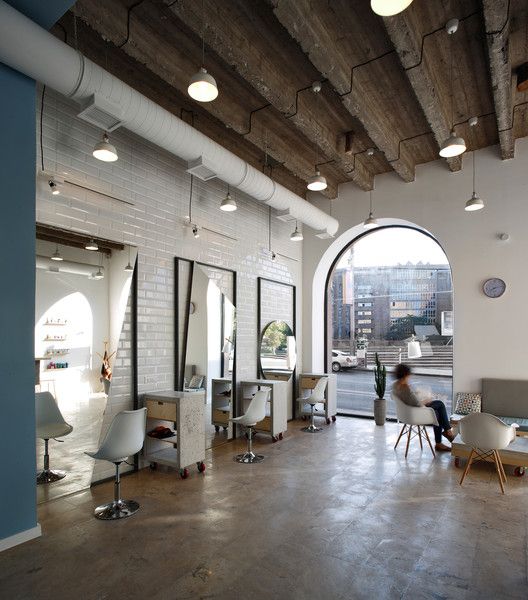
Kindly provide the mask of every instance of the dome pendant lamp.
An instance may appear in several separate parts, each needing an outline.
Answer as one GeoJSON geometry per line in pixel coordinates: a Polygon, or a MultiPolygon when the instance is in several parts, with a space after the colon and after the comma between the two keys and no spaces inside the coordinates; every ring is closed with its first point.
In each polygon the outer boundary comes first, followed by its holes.
{"type": "Polygon", "coordinates": [[[403,11],[411,4],[413,0],[371,0],[371,7],[374,13],[383,17],[396,15],[403,11]]]}
{"type": "Polygon", "coordinates": [[[475,180],[476,176],[475,161],[475,151],[473,151],[473,190],[471,198],[466,201],[465,207],[465,211],[472,212],[477,211],[483,209],[485,205],[484,202],[475,191],[475,180]]]}
{"type": "Polygon", "coordinates": [[[378,224],[377,220],[373,217],[372,196],[372,190],[370,190],[370,205],[369,214],[368,218],[364,221],[363,226],[366,229],[370,229],[374,228],[378,226],[378,224]]]}
{"type": "Polygon", "coordinates": [[[220,207],[221,210],[227,212],[232,212],[237,210],[237,205],[235,200],[230,194],[230,188],[228,184],[227,194],[226,196],[222,201],[220,207]]]}
{"type": "MultiPolygon", "coordinates": [[[[325,177],[321,174],[318,168],[319,147],[316,143],[316,155],[315,174],[308,179],[307,185],[307,189],[311,191],[324,191],[327,187],[327,181],[325,177]]],[[[322,85],[320,81],[317,81],[312,84],[312,90],[317,96],[317,107],[319,110],[320,101],[319,101],[322,85]]]]}
{"type": "MultiPolygon", "coordinates": [[[[443,142],[440,148],[439,155],[444,158],[450,158],[458,156],[466,151],[466,145],[464,139],[456,135],[454,128],[454,105],[453,82],[453,56],[452,41],[450,41],[450,93],[451,115],[452,130],[449,137],[443,142]]],[[[458,19],[450,19],[446,25],[446,31],[450,37],[457,32],[459,23],[458,19]]]]}
{"type": "Polygon", "coordinates": [[[296,220],[296,226],[294,232],[291,233],[290,238],[291,241],[301,241],[303,240],[303,236],[302,232],[298,230],[298,224],[296,220]]]}
{"type": "Polygon", "coordinates": [[[109,141],[109,138],[106,132],[103,135],[103,140],[95,145],[93,152],[93,155],[95,158],[104,162],[114,162],[118,160],[118,157],[116,149],[109,141]]]}
{"type": "Polygon", "coordinates": [[[204,4],[204,0],[202,0],[202,32],[201,36],[202,46],[202,65],[197,73],[196,73],[191,77],[188,88],[188,93],[190,97],[199,102],[209,102],[215,100],[218,95],[218,89],[215,78],[209,74],[203,65],[205,64],[205,45],[204,41],[205,31],[204,4]]]}

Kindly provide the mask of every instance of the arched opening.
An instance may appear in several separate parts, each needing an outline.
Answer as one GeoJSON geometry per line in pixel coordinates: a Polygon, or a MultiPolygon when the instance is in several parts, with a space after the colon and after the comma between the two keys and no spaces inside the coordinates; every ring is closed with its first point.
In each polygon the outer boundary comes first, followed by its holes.
{"type": "MultiPolygon", "coordinates": [[[[328,272],[325,295],[325,368],[337,374],[337,408],[341,414],[372,416],[375,395],[373,370],[376,352],[388,371],[387,386],[389,390],[392,380],[391,370],[399,362],[406,362],[413,368],[415,385],[427,393],[443,399],[449,410],[452,396],[453,332],[453,295],[451,271],[448,259],[440,244],[429,233],[407,225],[388,225],[369,230],[363,230],[338,252],[328,272]]],[[[394,407],[388,402],[388,417],[395,417],[394,407]]]]}

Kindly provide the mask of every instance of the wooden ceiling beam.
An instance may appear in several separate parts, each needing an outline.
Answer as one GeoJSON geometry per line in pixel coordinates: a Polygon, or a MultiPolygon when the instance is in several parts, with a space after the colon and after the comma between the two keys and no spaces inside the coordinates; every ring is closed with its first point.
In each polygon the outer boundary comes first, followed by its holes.
{"type": "MultiPolygon", "coordinates": [[[[290,121],[318,149],[323,161],[332,159],[336,167],[341,170],[344,180],[352,179],[362,190],[372,189],[373,175],[360,163],[354,166],[353,157],[344,153],[341,139],[347,131],[360,129],[360,125],[344,110],[339,98],[329,86],[323,85],[318,97],[310,87],[312,82],[321,80],[321,75],[313,66],[299,46],[278,23],[269,5],[262,2],[248,2],[244,0],[204,0],[204,18],[201,4],[195,0],[182,0],[176,3],[165,0],[173,13],[199,36],[205,27],[207,44],[251,86],[290,121]]],[[[362,132],[362,149],[372,146],[371,140],[362,132]]]]}
{"type": "MultiPolygon", "coordinates": [[[[450,119],[450,91],[443,89],[441,81],[435,74],[435,68],[438,68],[423,49],[422,38],[416,26],[410,19],[411,11],[405,11],[395,16],[384,18],[383,23],[400,59],[402,66],[428,122],[439,148],[445,139],[449,137],[452,126],[450,119]]],[[[446,160],[451,171],[459,171],[462,167],[462,160],[460,156],[446,160]]]]}
{"type": "Polygon", "coordinates": [[[501,155],[502,159],[510,159],[514,157],[515,141],[513,127],[513,106],[511,77],[512,69],[509,50],[510,22],[508,11],[510,3],[508,0],[482,0],[482,5],[486,32],[488,55],[493,96],[498,130],[501,155]]]}
{"type": "MultiPolygon", "coordinates": [[[[75,14],[96,30],[103,39],[111,42],[123,52],[139,62],[182,94],[186,94],[190,76],[197,71],[202,62],[201,40],[160,1],[146,0],[129,12],[121,0],[108,0],[102,3],[97,0],[79,0],[73,8],[75,14]]],[[[306,181],[313,174],[315,153],[313,146],[279,111],[272,106],[219,58],[215,53],[209,50],[206,54],[206,66],[216,79],[221,93],[217,101],[201,104],[189,100],[236,132],[244,139],[261,148],[262,154],[266,151],[277,162],[283,164],[296,176],[306,181]]],[[[327,180],[329,187],[322,193],[331,198],[337,197],[337,184],[344,179],[342,171],[336,168],[333,161],[320,168],[327,180]]]]}
{"type": "Polygon", "coordinates": [[[267,0],[272,6],[276,17],[300,45],[313,64],[336,90],[350,114],[359,120],[367,134],[384,154],[395,172],[407,183],[415,179],[415,163],[411,154],[399,141],[424,130],[427,125],[419,107],[412,126],[414,131],[399,131],[394,122],[395,112],[394,100],[404,103],[412,110],[417,104],[395,53],[387,51],[388,42],[376,30],[376,16],[347,1],[340,1],[332,4],[307,0],[267,0]],[[352,78],[353,67],[364,61],[350,53],[351,39],[355,34],[354,26],[360,33],[353,45],[358,54],[385,56],[375,63],[371,63],[352,78]],[[382,79],[389,87],[397,80],[399,95],[393,89],[386,95],[382,86],[375,86],[375,80],[378,84],[382,79]],[[377,52],[382,46],[386,52],[377,52]]]}

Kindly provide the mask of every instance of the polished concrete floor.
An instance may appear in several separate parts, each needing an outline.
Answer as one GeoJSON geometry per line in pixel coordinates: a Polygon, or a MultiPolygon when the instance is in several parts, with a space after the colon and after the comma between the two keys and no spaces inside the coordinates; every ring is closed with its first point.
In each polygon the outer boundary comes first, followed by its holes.
{"type": "Polygon", "coordinates": [[[315,436],[299,432],[302,422],[291,422],[285,440],[272,444],[268,437],[258,436],[256,446],[268,458],[258,466],[233,463],[233,454],[243,446],[242,439],[207,452],[207,471],[201,476],[194,467],[190,478],[182,481],[174,470],[144,470],[123,479],[124,496],[137,499],[142,507],[136,515],[118,522],[101,522],[90,516],[94,506],[112,498],[112,483],[43,504],[38,508],[43,537],[0,554],[0,597],[15,600],[79,598],[83,600],[236,598],[261,599],[368,599],[403,598],[411,600],[528,598],[527,562],[528,478],[509,477],[505,496],[501,495],[491,465],[475,466],[462,488],[457,484],[461,474],[448,454],[432,459],[429,451],[414,445],[405,461],[404,448],[392,449],[398,432],[395,423],[378,428],[369,420],[340,418],[315,436]]]}

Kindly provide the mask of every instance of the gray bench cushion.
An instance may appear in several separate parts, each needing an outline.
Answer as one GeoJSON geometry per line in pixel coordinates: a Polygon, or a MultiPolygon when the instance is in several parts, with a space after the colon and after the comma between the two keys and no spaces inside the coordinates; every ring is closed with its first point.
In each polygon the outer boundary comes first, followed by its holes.
{"type": "Polygon", "coordinates": [[[488,379],[482,379],[482,412],[490,413],[497,416],[506,415],[517,418],[528,418],[528,380],[488,379]]]}

